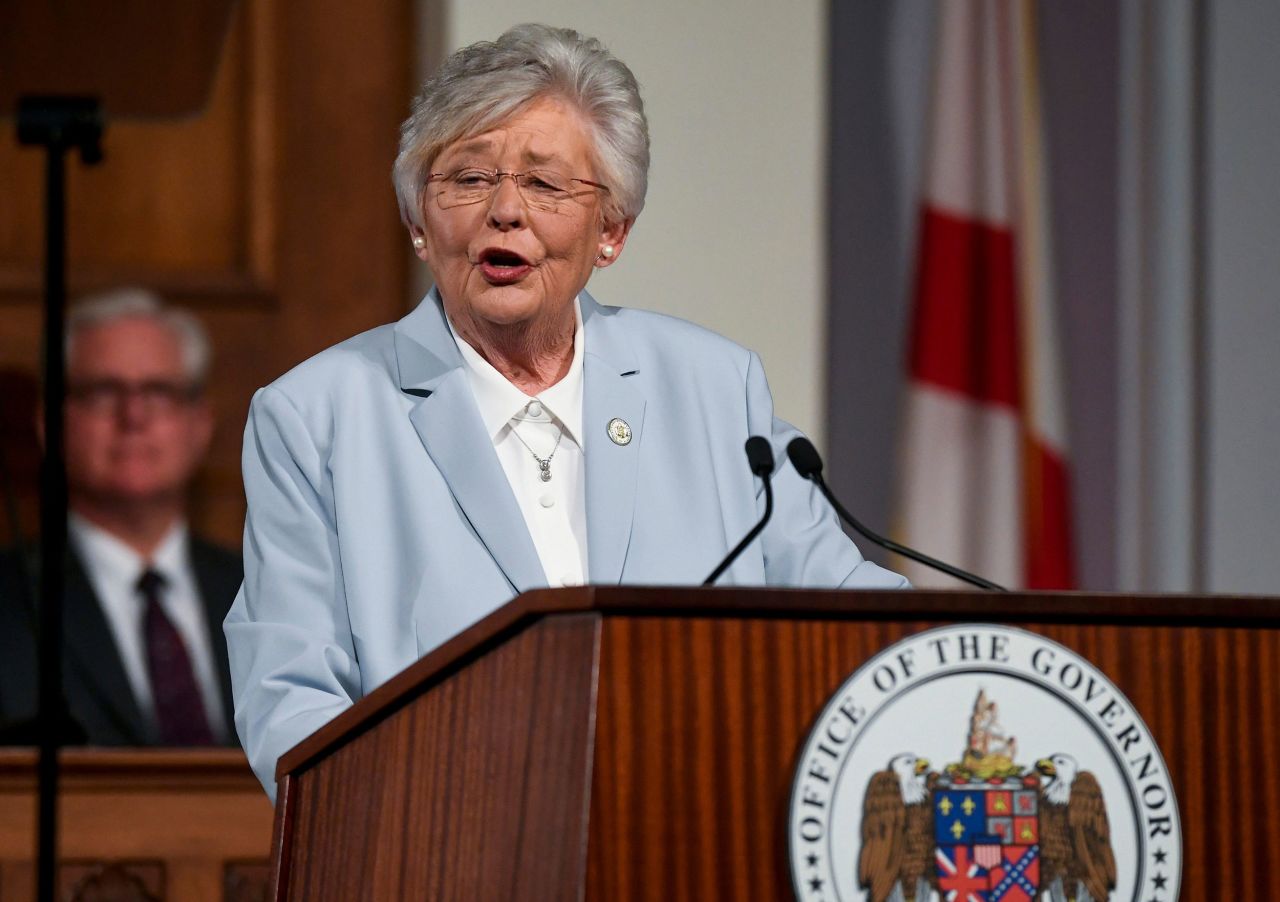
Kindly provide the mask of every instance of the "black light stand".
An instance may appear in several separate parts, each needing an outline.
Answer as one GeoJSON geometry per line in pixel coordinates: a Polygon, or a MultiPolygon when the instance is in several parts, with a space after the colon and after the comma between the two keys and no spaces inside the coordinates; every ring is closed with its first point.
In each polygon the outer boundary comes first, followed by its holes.
{"type": "Polygon", "coordinates": [[[62,670],[64,571],[67,548],[67,492],[63,440],[63,413],[65,390],[64,336],[66,215],[65,202],[65,156],[69,150],[78,150],[83,163],[90,166],[102,160],[100,141],[103,128],[102,104],[91,97],[21,97],[18,107],[17,127],[19,144],[43,146],[46,150],[46,225],[44,363],[44,451],[41,468],[39,645],[39,714],[37,898],[40,902],[54,902],[56,895],[58,833],[57,812],[59,769],[58,753],[67,716],[62,670]]]}

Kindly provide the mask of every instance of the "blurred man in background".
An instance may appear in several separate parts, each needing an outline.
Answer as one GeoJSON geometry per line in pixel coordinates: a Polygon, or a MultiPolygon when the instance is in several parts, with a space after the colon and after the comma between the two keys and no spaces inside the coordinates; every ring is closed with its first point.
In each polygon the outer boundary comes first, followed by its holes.
{"type": "MultiPolygon", "coordinates": [[[[65,447],[70,509],[65,618],[65,691],[71,716],[92,745],[204,745],[233,743],[230,685],[221,624],[243,576],[239,556],[190,536],[186,515],[187,491],[212,439],[213,415],[203,393],[210,365],[209,342],[200,324],[190,313],[167,307],[150,292],[129,289],[85,299],[68,315],[65,447]]],[[[0,562],[0,724],[29,722],[36,710],[35,612],[16,552],[0,562]]]]}

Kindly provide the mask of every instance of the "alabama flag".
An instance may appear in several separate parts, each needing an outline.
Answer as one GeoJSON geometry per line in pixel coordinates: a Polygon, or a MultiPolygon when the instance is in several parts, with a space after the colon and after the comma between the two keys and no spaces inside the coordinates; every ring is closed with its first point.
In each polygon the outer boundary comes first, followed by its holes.
{"type": "MultiPolygon", "coordinates": [[[[896,524],[902,542],[1010,587],[1041,589],[1073,587],[1070,486],[1063,396],[1055,322],[1047,185],[1032,0],[950,0],[939,5],[939,27],[929,154],[923,195],[896,524]]],[[[902,568],[918,586],[955,586],[953,580],[908,563],[902,568]]]]}

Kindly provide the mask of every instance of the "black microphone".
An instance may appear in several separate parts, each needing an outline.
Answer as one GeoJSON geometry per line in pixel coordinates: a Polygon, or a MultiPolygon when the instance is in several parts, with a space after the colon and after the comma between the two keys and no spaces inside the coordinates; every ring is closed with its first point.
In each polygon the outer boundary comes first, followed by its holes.
{"type": "Polygon", "coordinates": [[[863,525],[845,509],[830,490],[822,476],[822,461],[815,447],[807,438],[800,436],[790,442],[787,449],[788,458],[799,475],[814,482],[819,489],[843,520],[864,537],[881,547],[980,588],[997,591],[1006,591],[1002,586],[880,536],[863,525]]]}
{"type": "Polygon", "coordinates": [[[772,515],[773,507],[773,492],[771,484],[771,478],[775,463],[771,446],[768,440],[759,436],[752,436],[746,441],[745,449],[752,472],[762,480],[766,498],[765,512],[762,518],[704,581],[703,586],[712,585],[732,564],[749,544],[759,535],[772,515]]]}

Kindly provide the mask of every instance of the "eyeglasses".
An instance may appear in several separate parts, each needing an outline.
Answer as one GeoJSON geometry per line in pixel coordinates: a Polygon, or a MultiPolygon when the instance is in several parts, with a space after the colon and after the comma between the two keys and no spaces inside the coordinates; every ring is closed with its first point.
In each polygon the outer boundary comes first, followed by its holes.
{"type": "Polygon", "coordinates": [[[200,387],[194,384],[155,380],[132,383],[114,379],[102,379],[81,382],[70,385],[67,392],[68,398],[88,411],[97,414],[109,414],[121,410],[123,405],[132,398],[136,397],[146,412],[160,415],[174,413],[195,401],[200,396],[200,387]]]}
{"type": "Polygon", "coordinates": [[[426,182],[440,185],[435,197],[440,207],[445,209],[484,202],[491,197],[504,177],[511,177],[524,201],[530,208],[545,212],[562,212],[567,205],[590,193],[589,188],[595,188],[610,192],[607,186],[590,180],[570,177],[554,171],[537,169],[519,173],[477,168],[464,168],[448,173],[431,173],[426,182]]]}

